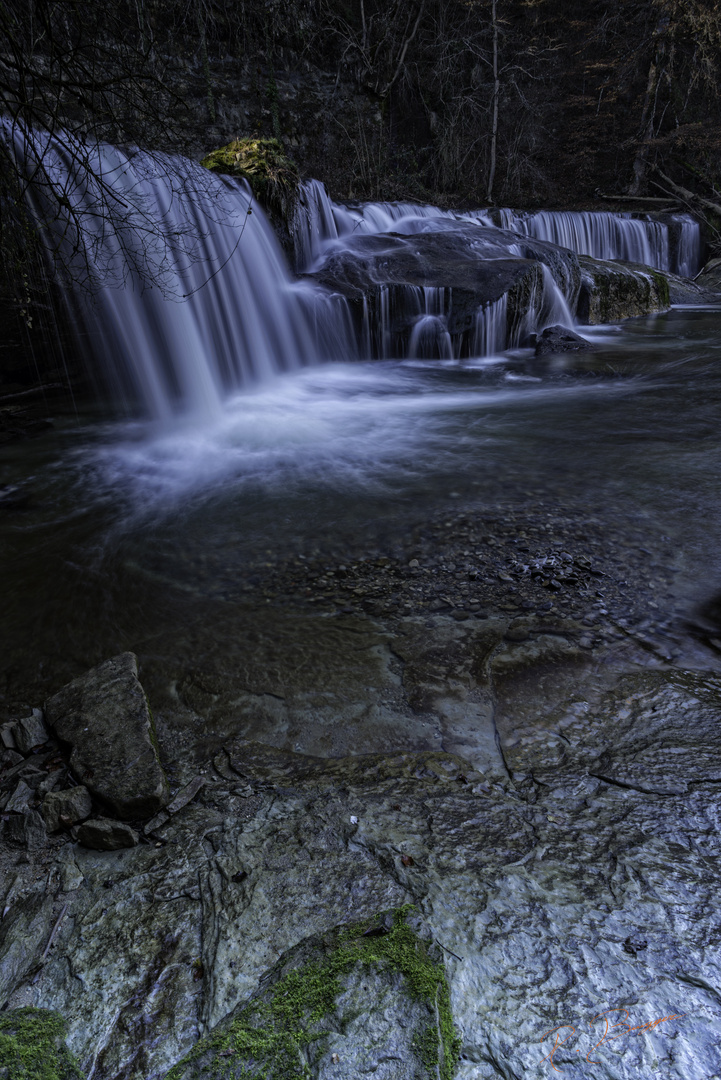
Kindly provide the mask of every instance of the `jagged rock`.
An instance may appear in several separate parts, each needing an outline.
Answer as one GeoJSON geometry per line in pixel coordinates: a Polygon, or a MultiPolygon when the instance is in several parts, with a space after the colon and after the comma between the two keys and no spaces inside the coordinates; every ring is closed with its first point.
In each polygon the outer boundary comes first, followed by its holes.
{"type": "Polygon", "coordinates": [[[89,817],[92,812],[92,800],[87,788],[79,784],[78,786],[58,792],[51,792],[45,795],[42,807],[42,813],[49,833],[55,832],[62,827],[68,827],[84,820],[89,817]]]}
{"type": "Polygon", "coordinates": [[[137,676],[137,660],[133,653],[124,653],[105,662],[69,684],[45,703],[46,720],[56,736],[72,747],[70,766],[76,778],[117,816],[131,819],[148,817],[158,812],[168,799],[168,784],[159,761],[152,718],[145,694],[137,676]]]}
{"type": "Polygon", "coordinates": [[[64,892],[76,891],[82,885],[84,878],[73,855],[74,849],[73,845],[67,844],[62,850],[59,862],[60,888],[64,892]]]}
{"type": "Polygon", "coordinates": [[[0,744],[7,749],[12,750],[16,749],[16,745],[13,732],[14,724],[12,723],[5,723],[0,728],[0,744]]]}
{"type": "MultiPolygon", "coordinates": [[[[482,721],[479,681],[492,678],[495,740],[483,769],[447,753],[392,753],[321,759],[242,742],[226,742],[227,778],[217,780],[157,831],[162,849],[147,843],[111,856],[65,845],[85,882],[68,898],[73,907],[38,981],[29,988],[31,1003],[56,1007],[68,1018],[71,1044],[88,1075],[144,1080],[163,1077],[203,1036],[257,997],[260,980],[299,943],[344,923],[361,923],[383,940],[373,913],[414,900],[443,952],[455,1022],[464,1039],[457,1080],[530,1073],[554,1045],[542,1033],[577,1020],[575,1035],[553,1059],[561,1070],[585,1058],[603,1034],[602,1020],[589,1027],[589,1018],[627,1003],[635,1026],[686,1013],[653,1029],[654,1045],[638,1032],[599,1050],[598,1080],[637,1080],[658,1061],[660,1076],[682,1063],[684,1080],[701,1080],[719,1070],[714,989],[719,983],[716,866],[721,850],[717,828],[720,695],[717,676],[692,671],[598,672],[590,657],[560,636],[560,620],[525,642],[500,644],[509,620],[471,632],[449,620],[444,652],[432,648],[426,620],[418,620],[403,650],[404,674],[418,710],[440,694],[439,679],[453,679],[458,695],[454,712],[448,687],[446,731],[461,746],[463,732],[448,725],[482,721]],[[253,785],[252,801],[233,797],[234,773],[253,785]],[[663,781],[669,778],[688,784],[685,794],[671,794],[663,781]],[[536,778],[514,787],[506,774],[536,778]],[[461,678],[476,683],[462,695],[461,678]]],[[[324,1080],[331,1080],[345,1053],[357,1075],[366,1029],[360,1023],[346,1044],[324,1059],[324,1080]]],[[[375,1074],[389,1076],[396,1063],[386,1060],[375,1074]]],[[[232,1072],[233,1054],[216,1060],[232,1072]]]]}
{"type": "Polygon", "coordinates": [[[22,754],[27,755],[35,748],[44,744],[49,738],[40,710],[33,710],[33,714],[29,716],[16,721],[12,727],[12,731],[17,748],[22,754]]]}
{"type": "Polygon", "coordinates": [[[3,833],[4,837],[11,842],[24,847],[31,851],[37,850],[43,847],[47,840],[46,828],[43,819],[37,811],[29,809],[21,813],[10,814],[3,833]]]}
{"type": "Polygon", "coordinates": [[[535,349],[536,356],[552,353],[575,351],[586,351],[594,349],[591,343],[568,328],[560,325],[554,325],[543,330],[537,339],[535,349]]]}
{"type": "Polygon", "coordinates": [[[105,818],[95,818],[87,821],[77,828],[77,841],[83,846],[90,849],[101,851],[107,851],[133,847],[139,843],[139,834],[128,825],[105,818]]]}
{"type": "Polygon", "coordinates": [[[25,781],[20,780],[11,795],[4,808],[5,812],[10,813],[24,813],[29,810],[34,799],[34,792],[25,781]]]}
{"type": "Polygon", "coordinates": [[[30,969],[49,935],[52,916],[52,898],[39,891],[29,897],[16,901],[8,914],[0,924],[0,1009],[4,1006],[15,987],[30,969]]]}
{"type": "Polygon", "coordinates": [[[262,981],[252,999],[237,1008],[169,1074],[167,1080],[199,1080],[210,1073],[233,1076],[302,1075],[314,1080],[329,1076],[350,1080],[370,1074],[399,1079],[411,1076],[420,1080],[453,1080],[458,1056],[458,1041],[453,1024],[448,986],[438,946],[414,932],[403,909],[353,926],[342,926],[304,941],[284,955],[262,981]],[[289,1012],[289,997],[295,1000],[289,1012]]]}

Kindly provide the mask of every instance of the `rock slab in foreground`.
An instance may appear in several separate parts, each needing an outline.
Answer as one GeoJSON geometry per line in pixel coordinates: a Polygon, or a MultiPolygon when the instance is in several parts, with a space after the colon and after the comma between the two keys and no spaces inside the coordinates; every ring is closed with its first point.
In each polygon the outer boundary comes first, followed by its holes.
{"type": "Polygon", "coordinates": [[[316,1080],[332,1076],[338,1080],[353,1080],[366,1075],[381,1075],[388,1080],[453,1080],[459,1053],[459,1041],[453,1025],[449,989],[439,951],[428,932],[406,907],[351,926],[342,926],[321,935],[313,935],[288,952],[263,979],[258,990],[248,1003],[241,1005],[168,1074],[165,1080],[200,1080],[201,1076],[223,1078],[301,1076],[316,1080]]]}
{"type": "Polygon", "coordinates": [[[70,766],[76,778],[115,815],[122,818],[139,819],[156,814],[168,799],[168,784],[158,757],[152,718],[146,697],[138,678],[136,656],[128,652],[106,661],[67,685],[45,703],[45,719],[57,738],[72,747],[70,766]]]}

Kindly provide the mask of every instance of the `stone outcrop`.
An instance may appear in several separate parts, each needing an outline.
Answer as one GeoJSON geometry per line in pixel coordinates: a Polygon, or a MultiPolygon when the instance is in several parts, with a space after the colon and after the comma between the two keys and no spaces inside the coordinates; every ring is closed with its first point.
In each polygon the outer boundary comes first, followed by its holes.
{"type": "Polygon", "coordinates": [[[588,324],[608,323],[663,310],[669,306],[670,301],[667,274],[645,267],[637,267],[624,263],[603,261],[584,256],[578,256],[582,272],[582,281],[577,310],[577,317],[581,323],[588,324]]]}
{"type": "Polygon", "coordinates": [[[42,806],[42,812],[48,832],[53,833],[63,827],[69,827],[88,818],[92,812],[92,800],[87,788],[81,785],[56,792],[50,792],[45,796],[42,806]]]}
{"type": "Polygon", "coordinates": [[[419,1080],[451,1080],[456,1072],[458,1049],[441,951],[419,919],[403,908],[354,925],[344,925],[307,939],[281,957],[249,1000],[238,1007],[167,1076],[167,1080],[195,1080],[231,1070],[231,1076],[302,1075],[315,1079],[332,1075],[340,1080],[353,1080],[366,1075],[413,1077],[419,1080]]]}
{"type": "Polygon", "coordinates": [[[99,851],[110,851],[133,847],[139,843],[139,834],[127,824],[104,818],[96,818],[85,822],[77,828],[77,840],[84,847],[99,851]]]}
{"type": "Polygon", "coordinates": [[[36,961],[39,949],[44,946],[50,933],[53,906],[52,898],[37,890],[20,904],[15,905],[0,924],[0,1010],[4,1007],[11,992],[31,968],[36,961]]]}
{"type": "Polygon", "coordinates": [[[701,287],[710,289],[716,293],[721,292],[721,258],[713,258],[705,265],[700,273],[695,280],[696,284],[701,287]]]}
{"type": "Polygon", "coordinates": [[[159,760],[152,718],[146,697],[137,675],[137,662],[133,653],[124,653],[98,666],[66,686],[45,703],[46,720],[57,739],[71,747],[70,766],[77,780],[112,813],[120,818],[137,819],[148,817],[158,812],[168,799],[168,784],[159,760]]]}

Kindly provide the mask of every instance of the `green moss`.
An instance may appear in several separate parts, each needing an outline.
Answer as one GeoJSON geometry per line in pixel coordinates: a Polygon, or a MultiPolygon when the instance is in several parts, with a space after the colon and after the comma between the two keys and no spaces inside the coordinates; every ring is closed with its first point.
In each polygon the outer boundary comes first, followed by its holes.
{"type": "Polygon", "coordinates": [[[306,1080],[310,1073],[303,1059],[304,1048],[324,1038],[316,1026],[332,1013],[343,988],[340,979],[358,966],[389,968],[402,974],[409,997],[427,1002],[436,1016],[436,1026],[429,1025],[415,1040],[414,1046],[430,1078],[440,1075],[441,1080],[453,1080],[461,1042],[453,1024],[449,989],[443,965],[429,957],[427,946],[407,923],[411,905],[393,911],[391,928],[368,935],[368,924],[348,928],[340,933],[336,946],[322,961],[291,970],[276,983],[266,1000],[249,1002],[228,1026],[204,1040],[167,1074],[166,1080],[179,1080],[186,1065],[212,1051],[213,1059],[203,1068],[203,1075],[218,1080],[228,1076],[269,1080],[306,1080]],[[238,1070],[236,1055],[242,1055],[249,1063],[238,1070]]]}
{"type": "Polygon", "coordinates": [[[212,152],[202,160],[201,164],[210,170],[246,179],[250,185],[256,198],[267,208],[280,214],[286,220],[291,216],[296,204],[300,180],[297,165],[287,157],[280,142],[274,138],[248,138],[236,140],[223,147],[212,152]]]}
{"type": "Polygon", "coordinates": [[[75,1059],[64,1044],[65,1022],[59,1014],[47,1010],[32,1008],[24,1008],[0,1014],[0,1073],[7,1069],[7,1076],[14,1080],[82,1080],[82,1074],[75,1059]]]}
{"type": "Polygon", "coordinates": [[[651,270],[651,274],[655,282],[657,289],[659,301],[662,306],[666,307],[670,305],[670,292],[668,280],[663,274],[655,270],[651,270]]]}

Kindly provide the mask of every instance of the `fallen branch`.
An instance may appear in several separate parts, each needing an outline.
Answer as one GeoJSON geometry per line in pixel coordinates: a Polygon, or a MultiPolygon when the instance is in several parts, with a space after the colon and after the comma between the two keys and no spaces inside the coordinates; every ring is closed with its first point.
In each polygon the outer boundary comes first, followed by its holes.
{"type": "Polygon", "coordinates": [[[671,196],[664,198],[649,196],[609,195],[597,193],[596,197],[604,200],[618,202],[633,202],[674,204],[680,200],[677,197],[671,196]]]}
{"type": "MultiPolygon", "coordinates": [[[[659,175],[664,182],[674,192],[688,205],[698,204],[721,216],[721,204],[715,202],[687,189],[676,183],[658,168],[658,166],[652,165],[652,171],[659,175]]],[[[661,190],[666,190],[659,184],[655,183],[653,184],[661,190]]]]}

